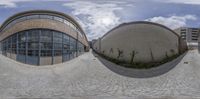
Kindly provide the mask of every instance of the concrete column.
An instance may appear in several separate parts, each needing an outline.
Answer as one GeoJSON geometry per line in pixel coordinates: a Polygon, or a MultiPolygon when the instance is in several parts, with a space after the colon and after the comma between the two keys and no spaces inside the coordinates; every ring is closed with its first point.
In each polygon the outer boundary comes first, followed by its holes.
{"type": "Polygon", "coordinates": [[[38,53],[39,51],[38,56],[38,67],[40,64],[40,60],[41,48],[41,43],[40,42],[41,42],[40,38],[41,34],[41,30],[39,30],[39,38],[38,36],[39,39],[39,43],[38,41],[39,47],[38,45],[39,48],[39,50],[38,53]]]}

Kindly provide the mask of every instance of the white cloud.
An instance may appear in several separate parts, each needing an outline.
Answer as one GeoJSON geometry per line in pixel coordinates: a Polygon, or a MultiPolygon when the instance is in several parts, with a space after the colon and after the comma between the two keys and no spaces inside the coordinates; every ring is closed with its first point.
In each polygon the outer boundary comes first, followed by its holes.
{"type": "Polygon", "coordinates": [[[6,8],[12,8],[17,7],[17,4],[15,3],[22,2],[37,1],[63,1],[61,0],[0,0],[0,6],[2,6],[6,8]]]}
{"type": "Polygon", "coordinates": [[[197,20],[197,17],[194,15],[186,15],[184,16],[176,16],[164,17],[160,16],[147,19],[144,21],[148,21],[157,23],[162,24],[172,29],[174,29],[188,25],[187,24],[186,25],[187,21],[193,21],[197,20]]]}
{"type": "Polygon", "coordinates": [[[200,0],[154,0],[156,1],[168,3],[174,3],[187,4],[199,5],[200,4],[200,0]]]}
{"type": "Polygon", "coordinates": [[[89,40],[100,37],[115,26],[121,23],[120,21],[120,17],[116,15],[115,11],[120,10],[121,10],[124,8],[119,4],[123,5],[120,3],[125,3],[123,2],[103,2],[99,3],[90,1],[77,1],[75,2],[65,3],[64,6],[70,7],[73,9],[72,14],[76,16],[80,16],[82,17],[81,19],[83,24],[82,25],[83,28],[89,32],[88,34],[87,32],[87,36],[89,40]]]}
{"type": "Polygon", "coordinates": [[[1,1],[0,2],[0,6],[9,7],[16,7],[16,4],[10,0],[3,0],[1,1]]]}

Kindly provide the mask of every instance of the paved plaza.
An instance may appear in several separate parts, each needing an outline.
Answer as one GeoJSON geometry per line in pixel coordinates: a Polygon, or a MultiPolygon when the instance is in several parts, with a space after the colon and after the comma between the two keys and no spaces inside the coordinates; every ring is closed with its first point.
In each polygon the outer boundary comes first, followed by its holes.
{"type": "Polygon", "coordinates": [[[110,98],[113,99],[119,98],[128,99],[128,98],[132,99],[133,97],[141,99],[148,98],[160,98],[165,99],[172,98],[177,99],[175,98],[183,99],[200,98],[200,55],[197,50],[193,50],[188,52],[181,56],[177,59],[171,62],[160,67],[149,70],[132,70],[118,66],[103,59],[91,51],[80,56],[79,57],[67,62],[59,64],[46,66],[33,66],[17,62],[4,56],[0,55],[0,93],[1,99],[6,98],[63,98],[98,99],[110,98]]]}

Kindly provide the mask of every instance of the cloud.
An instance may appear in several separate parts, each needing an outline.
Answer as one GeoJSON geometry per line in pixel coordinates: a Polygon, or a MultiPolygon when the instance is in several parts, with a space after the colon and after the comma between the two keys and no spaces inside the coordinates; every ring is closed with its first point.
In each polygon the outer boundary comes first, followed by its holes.
{"type": "MultiPolygon", "coordinates": [[[[72,13],[73,15],[81,17],[82,22],[82,26],[87,32],[87,36],[89,40],[100,37],[115,26],[121,23],[120,21],[120,17],[117,15],[116,15],[115,11],[122,10],[123,8],[123,7],[119,5],[124,5],[124,2],[121,1],[117,2],[118,1],[112,2],[112,0],[111,0],[108,2],[101,2],[83,1],[77,1],[63,4],[63,6],[65,6],[69,7],[73,9],[72,13]]],[[[130,6],[129,4],[128,6],[130,6]]]]}
{"type": "Polygon", "coordinates": [[[6,8],[13,8],[17,7],[17,4],[15,3],[23,2],[36,1],[63,1],[61,0],[0,0],[0,6],[2,6],[6,8]]]}
{"type": "Polygon", "coordinates": [[[193,21],[197,20],[197,17],[194,15],[186,15],[184,16],[176,16],[164,17],[160,16],[147,19],[144,21],[148,21],[157,23],[162,24],[172,29],[175,29],[181,27],[186,26],[186,23],[189,21],[193,21]]]}
{"type": "Polygon", "coordinates": [[[3,0],[1,1],[0,2],[0,6],[7,7],[5,8],[10,7],[16,7],[16,4],[11,0],[3,0]]]}
{"type": "Polygon", "coordinates": [[[200,4],[200,0],[154,0],[156,1],[168,3],[173,3],[184,4],[188,4],[199,5],[200,4]]]}

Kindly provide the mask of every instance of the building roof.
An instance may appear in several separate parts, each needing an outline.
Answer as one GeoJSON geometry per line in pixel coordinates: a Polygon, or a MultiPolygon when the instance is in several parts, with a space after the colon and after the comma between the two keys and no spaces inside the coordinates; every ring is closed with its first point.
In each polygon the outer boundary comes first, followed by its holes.
{"type": "Polygon", "coordinates": [[[102,36],[101,38],[105,37],[105,36],[114,30],[122,26],[124,26],[132,24],[149,24],[158,26],[166,29],[170,31],[174,34],[179,37],[179,35],[175,32],[169,28],[163,25],[156,23],[145,21],[133,21],[135,22],[123,23],[115,27],[102,36]]]}
{"type": "Polygon", "coordinates": [[[28,10],[30,11],[26,11],[15,14],[7,19],[8,20],[4,21],[2,25],[0,25],[0,32],[11,22],[17,18],[29,15],[36,14],[49,14],[53,15],[60,16],[69,20],[69,21],[73,21],[71,22],[75,24],[73,25],[76,25],[83,34],[85,37],[88,43],[88,40],[84,31],[78,22],[73,18],[69,15],[65,14],[61,12],[54,11],[48,10],[28,10]]]}
{"type": "Polygon", "coordinates": [[[3,23],[1,28],[0,29],[0,30],[5,26],[11,22],[12,21],[19,17],[30,15],[35,14],[51,14],[65,17],[66,19],[70,19],[70,22],[71,20],[74,24],[75,25],[79,28],[81,28],[79,29],[83,32],[82,28],[81,27],[76,21],[75,19],[68,15],[60,12],[47,10],[29,10],[31,11],[26,11],[15,14],[7,19],[7,20],[3,22],[5,23],[3,23]]]}

